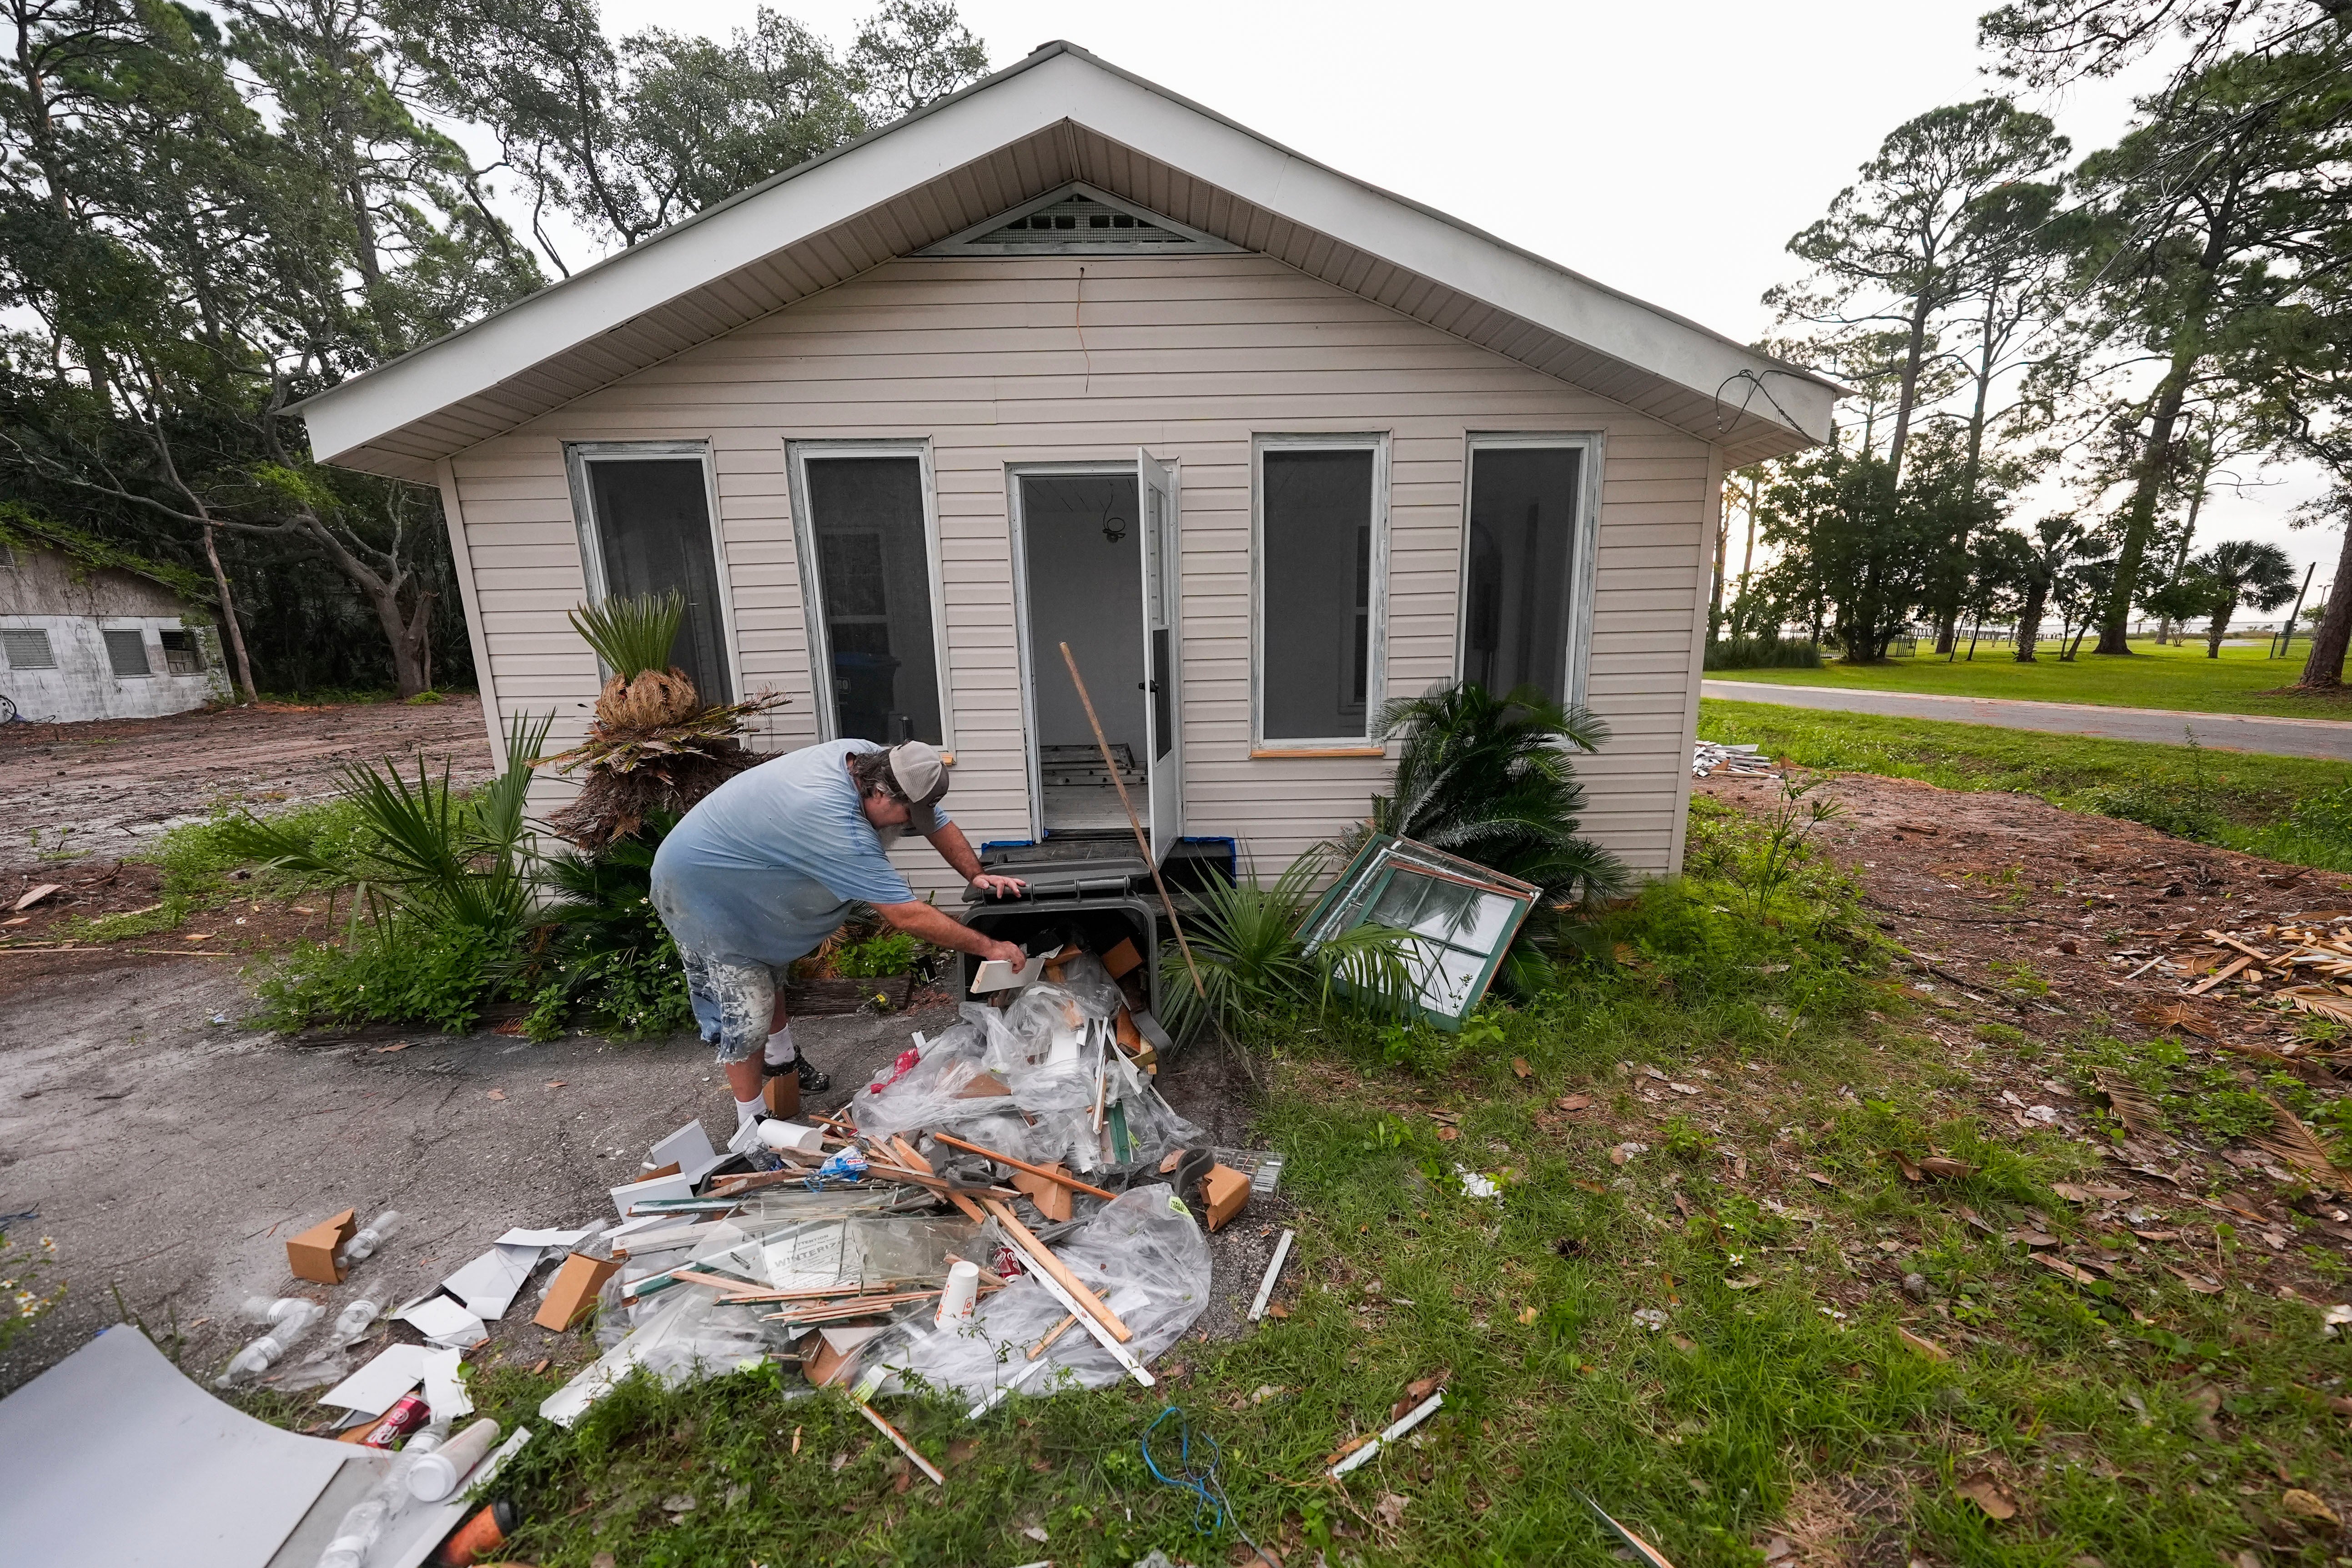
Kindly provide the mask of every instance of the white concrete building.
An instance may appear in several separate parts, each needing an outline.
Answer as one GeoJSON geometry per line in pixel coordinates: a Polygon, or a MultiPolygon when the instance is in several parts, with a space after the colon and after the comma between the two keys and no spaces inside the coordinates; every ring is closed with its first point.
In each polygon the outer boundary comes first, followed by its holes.
{"type": "Polygon", "coordinates": [[[124,566],[89,563],[67,547],[19,535],[0,541],[0,717],[54,722],[158,717],[193,709],[230,695],[215,629],[207,616],[190,605],[168,581],[124,566]]]}

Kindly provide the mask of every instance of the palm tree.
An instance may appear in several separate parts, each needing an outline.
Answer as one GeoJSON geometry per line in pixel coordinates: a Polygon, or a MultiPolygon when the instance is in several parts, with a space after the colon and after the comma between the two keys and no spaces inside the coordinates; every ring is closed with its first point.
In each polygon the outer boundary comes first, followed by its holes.
{"type": "Polygon", "coordinates": [[[1608,737],[1606,724],[1585,709],[1562,707],[1528,684],[1498,698],[1475,683],[1465,682],[1388,703],[1380,714],[1379,739],[1403,738],[1391,794],[1372,798],[1371,830],[1412,838],[1534,884],[1544,890],[1546,906],[1600,900],[1623,889],[1629,878],[1618,858],[1577,833],[1585,798],[1570,759],[1571,752],[1591,752],[1608,737]]]}
{"type": "Polygon", "coordinates": [[[2021,541],[2023,547],[2016,552],[2015,569],[2020,597],[2015,658],[2016,662],[2035,662],[2040,627],[2053,591],[2075,556],[2087,547],[2089,533],[2069,512],[2038,520],[2033,539],[2021,541]]]}
{"type": "Polygon", "coordinates": [[[2216,658],[2232,613],[2242,602],[2266,612],[2284,606],[2294,595],[2296,584],[2289,556],[2278,546],[2269,542],[2240,541],[2222,543],[2190,561],[2184,574],[2185,591],[2200,602],[2210,618],[2207,632],[2208,658],[2216,658]]]}

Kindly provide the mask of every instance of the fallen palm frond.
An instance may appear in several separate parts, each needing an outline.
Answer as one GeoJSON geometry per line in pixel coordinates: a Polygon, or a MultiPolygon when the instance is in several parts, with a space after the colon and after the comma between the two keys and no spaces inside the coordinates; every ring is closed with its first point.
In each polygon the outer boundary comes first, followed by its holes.
{"type": "Polygon", "coordinates": [[[2352,1189],[2352,1174],[2336,1167],[2330,1152],[2305,1124],[2275,1100],[2265,1096],[2273,1119],[2270,1131],[2249,1134],[2248,1141],[2312,1180],[2316,1184],[2339,1190],[2352,1189]]]}
{"type": "Polygon", "coordinates": [[[2100,1068],[2095,1076],[2099,1088],[2106,1095],[2113,1111],[2130,1133],[2144,1138],[2157,1131],[2161,1122],[2161,1112],[2154,1098],[2115,1069],[2100,1068]]]}

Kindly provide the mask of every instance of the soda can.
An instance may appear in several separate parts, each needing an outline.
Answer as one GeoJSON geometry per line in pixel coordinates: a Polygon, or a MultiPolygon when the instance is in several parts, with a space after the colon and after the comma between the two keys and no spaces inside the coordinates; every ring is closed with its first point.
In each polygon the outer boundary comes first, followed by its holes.
{"type": "Polygon", "coordinates": [[[360,1442],[363,1446],[388,1450],[394,1448],[401,1440],[427,1425],[430,1415],[429,1404],[417,1394],[406,1394],[391,1407],[360,1442]]]}

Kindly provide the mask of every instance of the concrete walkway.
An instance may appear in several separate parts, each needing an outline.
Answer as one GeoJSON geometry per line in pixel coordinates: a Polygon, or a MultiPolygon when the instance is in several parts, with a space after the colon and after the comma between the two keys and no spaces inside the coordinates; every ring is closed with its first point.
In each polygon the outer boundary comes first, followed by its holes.
{"type": "Polygon", "coordinates": [[[1854,713],[1925,719],[2068,734],[2179,745],[2190,731],[2200,745],[2242,752],[2352,762],[2352,721],[2223,714],[2029,700],[1987,699],[1708,679],[1701,683],[1704,697],[1854,713]]]}

